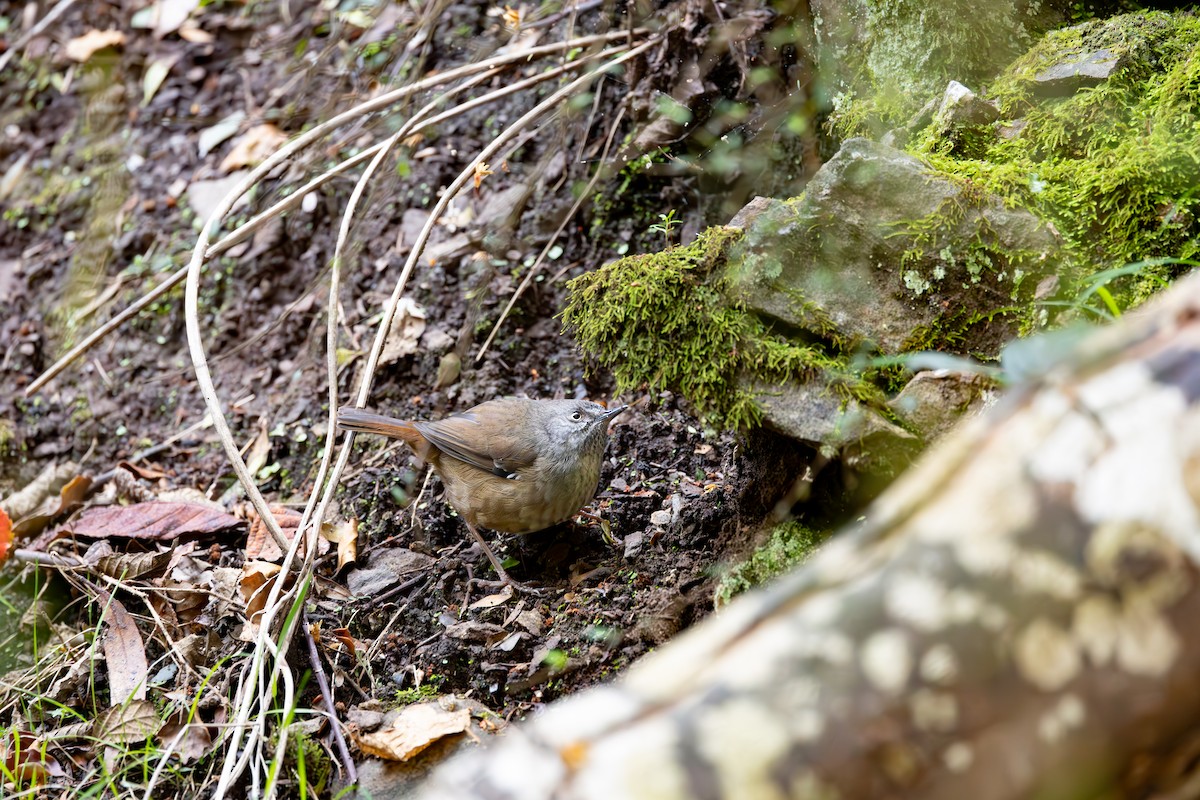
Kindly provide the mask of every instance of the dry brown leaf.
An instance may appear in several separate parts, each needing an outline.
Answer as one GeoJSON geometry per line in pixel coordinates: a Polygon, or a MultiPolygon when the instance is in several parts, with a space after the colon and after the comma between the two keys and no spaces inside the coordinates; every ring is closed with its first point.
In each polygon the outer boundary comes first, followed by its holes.
{"type": "Polygon", "coordinates": [[[2,508],[0,508],[0,562],[6,560],[9,552],[13,537],[11,520],[2,508]]]}
{"type": "Polygon", "coordinates": [[[110,701],[115,708],[131,700],[145,700],[149,671],[144,642],[134,620],[119,600],[102,592],[101,597],[107,606],[104,615],[105,633],[102,643],[109,681],[110,701]]]}
{"type": "Polygon", "coordinates": [[[490,608],[501,605],[506,602],[514,596],[514,591],[512,587],[506,585],[500,592],[482,597],[469,605],[470,610],[490,608]]]}
{"type": "Polygon", "coordinates": [[[246,607],[246,614],[252,623],[257,624],[257,617],[265,607],[272,583],[280,571],[280,566],[272,563],[261,561],[249,561],[243,567],[242,574],[239,584],[239,588],[246,607]]]}
{"type": "Polygon", "coordinates": [[[234,141],[232,149],[221,163],[219,169],[224,173],[250,166],[256,166],[272,154],[287,142],[288,136],[273,124],[265,123],[251,128],[234,141]]]}
{"type": "Polygon", "coordinates": [[[154,703],[143,699],[138,699],[122,705],[117,705],[103,711],[96,718],[93,727],[93,734],[96,739],[107,745],[117,745],[144,741],[158,734],[163,725],[154,703]]]}
{"type": "Polygon", "coordinates": [[[125,460],[118,462],[117,467],[128,471],[140,478],[147,480],[156,480],[162,478],[167,477],[168,473],[156,468],[143,465],[137,465],[125,460]]]}
{"type": "Polygon", "coordinates": [[[188,764],[207,754],[212,744],[212,734],[208,726],[195,720],[188,722],[180,711],[167,720],[157,733],[156,742],[160,748],[178,756],[182,764],[188,764]]]}
{"type": "Polygon", "coordinates": [[[61,489],[57,498],[47,497],[35,512],[24,517],[17,522],[13,529],[14,535],[22,537],[31,537],[45,529],[55,518],[75,510],[81,506],[86,498],[92,484],[91,478],[76,474],[61,489]]]}
{"type": "Polygon", "coordinates": [[[97,52],[105,48],[124,44],[126,40],[125,34],[119,30],[112,29],[104,31],[92,30],[67,42],[65,49],[65,53],[68,58],[77,62],[86,62],[97,52]]]}
{"type": "Polygon", "coordinates": [[[426,327],[426,311],[410,298],[404,297],[399,301],[379,362],[382,365],[393,363],[401,358],[416,352],[420,338],[426,327]]]}
{"type": "Polygon", "coordinates": [[[419,753],[440,738],[466,731],[470,725],[470,711],[466,707],[448,711],[435,702],[408,706],[396,717],[389,728],[355,736],[356,743],[365,754],[396,761],[406,761],[419,753]]]}
{"type": "Polygon", "coordinates": [[[186,41],[199,44],[207,44],[215,41],[215,35],[196,27],[183,27],[178,32],[179,36],[186,41]]]}
{"type": "Polygon", "coordinates": [[[199,504],[153,501],[127,506],[94,507],[86,510],[78,518],[63,526],[63,531],[90,538],[121,538],[163,540],[186,535],[201,535],[231,530],[243,525],[242,521],[223,511],[199,504]]]}
{"type": "MultiPolygon", "coordinates": [[[[250,528],[245,551],[245,559],[250,560],[277,561],[283,556],[283,552],[270,533],[266,524],[256,512],[252,511],[250,517],[250,528]]],[[[276,504],[271,504],[269,508],[280,527],[285,538],[290,541],[295,537],[301,519],[301,514],[292,509],[276,504]]]]}
{"type": "Polygon", "coordinates": [[[99,573],[123,580],[129,580],[140,578],[149,580],[164,575],[173,557],[172,553],[168,551],[160,553],[126,553],[106,555],[95,560],[95,567],[99,573]]]}
{"type": "Polygon", "coordinates": [[[333,523],[325,523],[321,525],[320,530],[321,537],[337,546],[337,571],[341,571],[346,565],[354,562],[357,558],[358,526],[357,518],[333,523]]]}
{"type": "Polygon", "coordinates": [[[78,474],[79,466],[71,461],[63,464],[51,464],[46,467],[28,484],[20,490],[0,500],[0,505],[14,521],[32,513],[42,505],[50,495],[56,494],[68,482],[78,474]]]}
{"type": "Polygon", "coordinates": [[[20,785],[36,783],[46,783],[50,777],[63,777],[65,774],[58,762],[45,751],[45,745],[34,733],[10,729],[4,733],[2,755],[4,762],[4,776],[6,780],[10,778],[20,785]]]}

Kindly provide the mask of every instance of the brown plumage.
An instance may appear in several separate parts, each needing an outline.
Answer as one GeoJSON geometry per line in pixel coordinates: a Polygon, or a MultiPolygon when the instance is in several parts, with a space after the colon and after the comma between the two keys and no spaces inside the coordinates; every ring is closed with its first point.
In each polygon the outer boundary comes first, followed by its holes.
{"type": "Polygon", "coordinates": [[[377,434],[401,439],[420,457],[433,465],[446,488],[446,499],[467,522],[468,529],[483,547],[503,581],[513,583],[475,528],[480,526],[507,533],[531,533],[565,521],[593,498],[597,487],[609,421],[626,407],[607,409],[589,401],[510,399],[491,400],[438,421],[401,420],[345,406],[338,411],[338,425],[343,429],[377,434]]]}

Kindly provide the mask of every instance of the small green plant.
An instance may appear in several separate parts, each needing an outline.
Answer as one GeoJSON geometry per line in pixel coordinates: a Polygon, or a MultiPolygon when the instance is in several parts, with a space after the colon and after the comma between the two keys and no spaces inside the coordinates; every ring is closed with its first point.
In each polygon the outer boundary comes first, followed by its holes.
{"type": "Polygon", "coordinates": [[[662,233],[664,237],[664,241],[670,245],[673,230],[680,225],[681,221],[676,215],[676,211],[672,208],[667,214],[657,214],[660,221],[649,226],[648,230],[652,233],[662,233]]]}

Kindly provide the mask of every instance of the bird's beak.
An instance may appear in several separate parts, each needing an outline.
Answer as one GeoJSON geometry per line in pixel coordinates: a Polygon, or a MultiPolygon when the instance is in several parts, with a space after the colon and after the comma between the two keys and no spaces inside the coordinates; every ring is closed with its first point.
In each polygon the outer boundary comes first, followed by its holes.
{"type": "Polygon", "coordinates": [[[607,423],[627,409],[628,405],[621,405],[617,407],[608,409],[600,417],[607,423]]]}

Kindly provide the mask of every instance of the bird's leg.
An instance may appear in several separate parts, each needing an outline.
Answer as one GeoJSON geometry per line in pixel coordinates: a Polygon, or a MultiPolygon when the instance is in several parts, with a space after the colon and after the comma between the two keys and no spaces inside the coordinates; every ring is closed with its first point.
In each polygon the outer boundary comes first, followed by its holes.
{"type": "Polygon", "coordinates": [[[502,584],[507,585],[520,592],[535,595],[541,594],[540,590],[517,581],[511,578],[503,567],[498,557],[472,523],[464,518],[463,520],[472,536],[482,549],[495,570],[502,584]]]}

